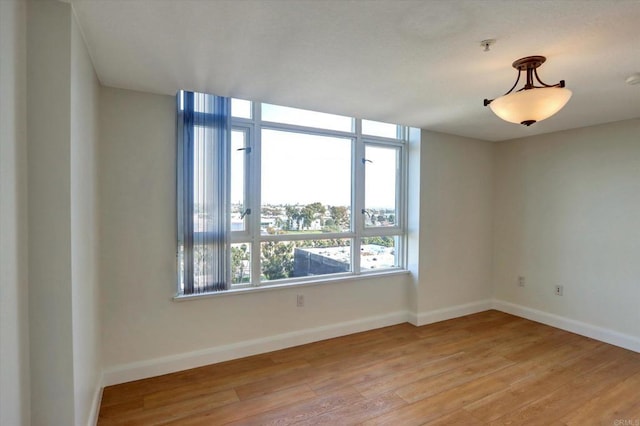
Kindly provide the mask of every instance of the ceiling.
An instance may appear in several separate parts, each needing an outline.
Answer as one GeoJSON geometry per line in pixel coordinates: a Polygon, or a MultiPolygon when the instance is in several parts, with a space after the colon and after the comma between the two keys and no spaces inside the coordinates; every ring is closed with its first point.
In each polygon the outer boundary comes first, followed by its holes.
{"type": "Polygon", "coordinates": [[[102,85],[169,95],[187,89],[402,124],[479,139],[496,141],[640,117],[640,85],[627,85],[624,79],[640,70],[640,0],[426,0],[414,1],[390,0],[71,0],[102,85]],[[538,70],[542,81],[553,85],[563,78],[574,95],[565,108],[553,117],[529,127],[504,122],[482,105],[483,99],[501,96],[513,85],[517,73],[510,65],[515,59],[532,55],[545,55],[548,61],[538,70]],[[490,37],[498,41],[485,53],[479,42],[490,37]]]}

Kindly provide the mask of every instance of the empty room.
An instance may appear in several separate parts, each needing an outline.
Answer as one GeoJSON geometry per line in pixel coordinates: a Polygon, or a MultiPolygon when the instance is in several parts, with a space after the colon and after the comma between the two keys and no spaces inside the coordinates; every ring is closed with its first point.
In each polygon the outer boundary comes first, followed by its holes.
{"type": "Polygon", "coordinates": [[[640,21],[640,0],[574,0],[0,0],[0,267],[0,425],[207,425],[240,424],[492,425],[507,424],[640,426],[640,21]]]}

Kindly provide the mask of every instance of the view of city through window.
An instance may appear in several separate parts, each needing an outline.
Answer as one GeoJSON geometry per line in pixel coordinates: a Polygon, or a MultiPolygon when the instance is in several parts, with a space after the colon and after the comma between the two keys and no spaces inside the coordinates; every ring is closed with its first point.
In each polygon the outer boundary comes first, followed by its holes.
{"type": "MultiPolygon", "coordinates": [[[[230,190],[231,288],[255,286],[277,280],[304,280],[316,276],[348,276],[403,267],[402,251],[404,240],[402,179],[406,129],[397,125],[323,113],[233,99],[229,181],[230,190]]],[[[210,273],[207,269],[210,257],[206,243],[194,246],[194,280],[197,286],[206,284],[210,273]]],[[[194,235],[208,232],[211,219],[208,207],[197,204],[200,197],[196,194],[194,198],[194,235]]],[[[202,160],[195,160],[194,181],[202,181],[203,174],[214,173],[202,160]]],[[[202,147],[200,157],[206,157],[206,148],[202,147]]]]}
{"type": "MultiPolygon", "coordinates": [[[[355,119],[351,118],[266,104],[261,104],[261,126],[249,128],[238,125],[233,129],[231,184],[231,231],[237,235],[231,248],[232,281],[236,286],[252,283],[252,267],[259,266],[259,281],[264,281],[353,272],[356,264],[359,272],[400,267],[397,249],[400,237],[398,211],[401,146],[399,125],[362,120],[362,133],[370,132],[371,143],[364,142],[358,147],[354,132],[355,119]],[[256,193],[248,176],[251,161],[256,161],[255,151],[246,148],[256,145],[250,140],[252,132],[260,131],[260,201],[258,211],[250,206],[256,193]],[[379,232],[376,236],[376,229],[395,229],[395,233],[379,232]],[[353,258],[353,247],[360,252],[356,263],[353,258]],[[390,145],[383,142],[386,138],[394,140],[390,145]],[[247,233],[251,225],[259,229],[247,233]],[[359,150],[362,158],[355,162],[359,150]],[[357,197],[357,191],[363,192],[363,197],[357,197]],[[301,131],[297,126],[310,127],[301,131]]],[[[251,102],[234,100],[233,116],[252,120],[251,102]]]]}

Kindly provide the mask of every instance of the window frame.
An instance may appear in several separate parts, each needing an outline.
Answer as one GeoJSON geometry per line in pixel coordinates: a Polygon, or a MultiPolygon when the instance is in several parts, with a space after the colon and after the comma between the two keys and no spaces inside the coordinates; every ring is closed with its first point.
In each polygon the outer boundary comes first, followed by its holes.
{"type": "MultiPolygon", "coordinates": [[[[228,289],[214,293],[182,294],[178,288],[177,297],[190,297],[206,295],[232,293],[236,290],[277,287],[350,279],[403,272],[407,271],[407,188],[409,127],[397,125],[397,139],[362,134],[362,119],[352,117],[352,132],[267,121],[262,121],[262,103],[251,101],[251,118],[229,116],[230,134],[236,131],[243,131],[246,138],[244,146],[249,148],[244,164],[244,208],[252,211],[245,218],[244,231],[232,231],[229,223],[227,250],[227,263],[231,262],[232,254],[231,245],[247,244],[250,252],[250,277],[248,283],[233,283],[233,272],[230,268],[228,289]],[[271,130],[318,136],[345,138],[351,141],[350,225],[348,231],[324,233],[304,233],[267,235],[261,233],[262,203],[261,197],[262,163],[262,130],[271,130]],[[262,243],[267,242],[278,242],[324,240],[330,239],[350,239],[350,271],[317,275],[266,280],[262,280],[262,243]],[[396,217],[394,226],[366,226],[364,218],[366,164],[364,160],[367,145],[397,149],[397,164],[395,188],[396,204],[396,217]],[[395,267],[365,270],[361,266],[361,248],[363,240],[372,237],[390,237],[394,238],[395,267]]],[[[227,211],[232,209],[231,199],[227,211]]]]}
{"type": "MultiPolygon", "coordinates": [[[[387,230],[394,235],[402,233],[406,230],[404,212],[406,209],[404,192],[406,191],[406,184],[404,179],[406,159],[403,156],[403,152],[406,151],[406,146],[399,143],[394,143],[390,141],[380,141],[379,138],[373,139],[367,137],[362,139],[364,146],[362,158],[365,158],[366,146],[389,148],[397,150],[396,159],[396,192],[395,196],[396,222],[394,226],[366,226],[363,222],[363,233],[366,236],[377,236],[382,234],[387,235],[391,235],[381,230],[387,230]]],[[[363,179],[362,184],[363,192],[363,196],[366,197],[366,168],[367,164],[363,160],[363,179]]],[[[363,208],[366,209],[366,198],[363,201],[363,208]]]]}

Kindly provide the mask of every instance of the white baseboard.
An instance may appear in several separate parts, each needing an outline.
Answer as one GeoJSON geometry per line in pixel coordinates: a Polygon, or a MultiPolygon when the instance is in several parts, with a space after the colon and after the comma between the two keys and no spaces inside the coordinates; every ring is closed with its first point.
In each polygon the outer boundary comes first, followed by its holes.
{"type": "Polygon", "coordinates": [[[607,343],[637,352],[640,352],[640,338],[608,329],[538,310],[504,301],[493,299],[493,308],[500,311],[538,322],[571,332],[598,340],[607,343]]]}
{"type": "Polygon", "coordinates": [[[313,342],[383,327],[408,322],[408,315],[405,310],[393,313],[307,329],[231,344],[137,362],[116,366],[106,369],[103,374],[103,385],[108,386],[170,373],[211,364],[300,345],[313,342]]]}
{"type": "MultiPolygon", "coordinates": [[[[156,376],[225,361],[300,345],[313,342],[406,322],[420,326],[493,309],[545,324],[631,350],[640,353],[640,338],[545,312],[499,300],[485,300],[416,314],[402,311],[287,333],[231,344],[116,366],[106,369],[103,374],[103,387],[156,376]]],[[[101,387],[97,392],[92,407],[92,411],[97,421],[102,391],[101,387]]]]}
{"type": "Polygon", "coordinates": [[[492,300],[487,299],[479,301],[435,310],[417,314],[409,314],[409,322],[414,325],[419,326],[425,325],[437,322],[485,311],[491,309],[493,305],[492,300]]]}
{"type": "Polygon", "coordinates": [[[90,412],[90,416],[87,423],[88,426],[96,426],[98,421],[101,402],[103,392],[102,377],[99,382],[93,397],[90,412]]]}

